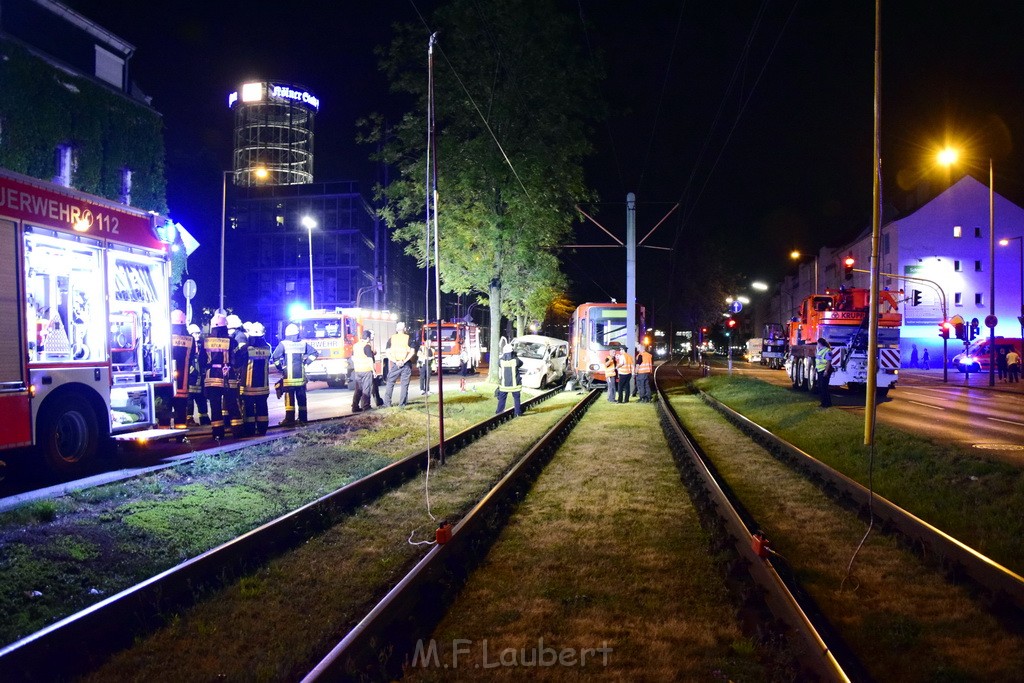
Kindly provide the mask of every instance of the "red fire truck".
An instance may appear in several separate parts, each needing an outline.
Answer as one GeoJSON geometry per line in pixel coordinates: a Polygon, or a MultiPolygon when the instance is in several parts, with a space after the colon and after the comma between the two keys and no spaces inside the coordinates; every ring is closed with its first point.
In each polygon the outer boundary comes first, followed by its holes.
{"type": "MultiPolygon", "coordinates": [[[[440,371],[449,370],[457,370],[460,366],[460,356],[464,349],[468,355],[468,367],[470,372],[474,372],[481,362],[482,352],[479,327],[475,324],[461,321],[442,321],[440,326],[441,342],[441,361],[439,365],[440,371]]],[[[423,325],[421,341],[428,344],[436,351],[438,341],[437,322],[433,322],[423,325]]]]}
{"type": "Polygon", "coordinates": [[[36,446],[51,469],[70,475],[86,468],[109,438],[132,432],[132,438],[154,437],[156,424],[156,393],[169,387],[170,298],[167,248],[155,229],[165,221],[147,212],[0,169],[0,313],[8,331],[0,355],[0,450],[36,446]]]}

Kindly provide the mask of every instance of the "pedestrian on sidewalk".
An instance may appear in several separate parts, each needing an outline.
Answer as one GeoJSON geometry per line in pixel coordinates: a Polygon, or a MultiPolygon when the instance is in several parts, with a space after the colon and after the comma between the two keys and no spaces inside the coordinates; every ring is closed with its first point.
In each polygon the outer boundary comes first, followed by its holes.
{"type": "Polygon", "coordinates": [[[1013,348],[1006,355],[1006,360],[1010,383],[1015,383],[1019,382],[1021,366],[1021,357],[1013,348]]]}
{"type": "Polygon", "coordinates": [[[912,344],[912,349],[910,357],[910,363],[909,367],[915,369],[918,367],[919,357],[918,350],[916,344],[912,344]]]}
{"type": "Polygon", "coordinates": [[[927,348],[925,348],[922,353],[921,360],[923,370],[929,370],[929,353],[927,348]]]}

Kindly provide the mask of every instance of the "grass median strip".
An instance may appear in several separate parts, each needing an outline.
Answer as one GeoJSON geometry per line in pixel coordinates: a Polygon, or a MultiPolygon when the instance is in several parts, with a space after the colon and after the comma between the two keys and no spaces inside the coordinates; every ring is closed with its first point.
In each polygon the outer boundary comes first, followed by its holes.
{"type": "Polygon", "coordinates": [[[814,485],[773,458],[694,395],[675,394],[671,400],[679,416],[704,449],[720,473],[771,540],[776,551],[791,565],[805,588],[837,628],[874,678],[881,680],[920,681],[949,680],[1015,680],[1024,664],[1024,640],[1005,631],[997,620],[974,602],[963,589],[952,585],[891,538],[874,531],[858,554],[852,575],[844,581],[847,565],[866,528],[863,521],[831,500],[814,485]]]}
{"type": "MultiPolygon", "coordinates": [[[[876,454],[873,473],[874,491],[1018,573],[1024,573],[1024,485],[1024,468],[981,458],[959,445],[934,441],[876,423],[876,454]]],[[[715,377],[698,381],[697,386],[765,428],[865,486],[868,481],[868,448],[863,445],[863,418],[837,409],[821,411],[807,395],[746,378],[715,377]]]]}
{"type": "MultiPolygon", "coordinates": [[[[283,555],[182,614],[165,627],[114,658],[89,678],[96,681],[121,680],[295,680],[329,650],[424,553],[428,546],[412,545],[407,541],[432,539],[436,524],[426,513],[424,480],[421,476],[371,502],[295,551],[283,555]]],[[[431,468],[429,489],[434,517],[456,519],[470,509],[519,457],[581,397],[574,394],[562,394],[497,429],[452,457],[444,467],[431,468]]]]}
{"type": "MultiPolygon", "coordinates": [[[[84,490],[53,500],[36,502],[0,515],[0,626],[0,642],[5,645],[222,543],[425,447],[427,436],[424,403],[416,401],[406,409],[375,411],[345,420],[312,427],[283,439],[222,454],[199,455],[194,461],[138,478],[84,490]]],[[[446,400],[446,425],[449,435],[493,415],[495,403],[483,384],[481,391],[460,394],[446,400]]],[[[429,435],[432,442],[437,440],[436,419],[429,435]]],[[[436,414],[436,401],[429,410],[436,414]]]]}
{"type": "Polygon", "coordinates": [[[595,677],[622,680],[763,680],[753,646],[740,632],[723,580],[708,549],[708,542],[670,455],[652,405],[614,405],[598,400],[538,479],[498,539],[407,672],[411,680],[502,679],[570,680],[595,677]]]}

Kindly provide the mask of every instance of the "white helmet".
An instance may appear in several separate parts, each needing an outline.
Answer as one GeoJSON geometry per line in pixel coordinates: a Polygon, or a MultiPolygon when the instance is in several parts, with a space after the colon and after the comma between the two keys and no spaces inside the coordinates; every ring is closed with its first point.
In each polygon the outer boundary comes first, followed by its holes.
{"type": "Polygon", "coordinates": [[[187,329],[190,334],[194,336],[201,334],[201,328],[197,324],[193,323],[188,325],[187,329]]]}
{"type": "Polygon", "coordinates": [[[222,313],[215,313],[211,319],[211,327],[223,327],[227,326],[227,316],[222,313]]]}
{"type": "Polygon", "coordinates": [[[396,331],[399,332],[403,332],[406,328],[405,323],[403,322],[397,322],[396,325],[396,331]]]}
{"type": "Polygon", "coordinates": [[[252,323],[248,329],[249,334],[255,337],[263,337],[265,334],[265,329],[263,323],[256,322],[252,323]]]}
{"type": "Polygon", "coordinates": [[[250,333],[251,330],[254,324],[253,322],[247,321],[242,324],[242,328],[243,328],[245,332],[250,333]]]}
{"type": "Polygon", "coordinates": [[[285,336],[288,337],[295,335],[296,337],[299,333],[299,329],[297,325],[291,322],[285,329],[285,336]]]}
{"type": "Polygon", "coordinates": [[[186,316],[184,312],[179,309],[176,309],[171,312],[171,323],[174,325],[182,325],[186,323],[186,316]]]}
{"type": "Polygon", "coordinates": [[[510,353],[514,352],[514,348],[512,344],[506,344],[503,349],[503,353],[510,353]]]}
{"type": "Polygon", "coordinates": [[[242,322],[240,318],[236,314],[227,315],[226,322],[228,329],[236,329],[242,327],[242,322]]]}

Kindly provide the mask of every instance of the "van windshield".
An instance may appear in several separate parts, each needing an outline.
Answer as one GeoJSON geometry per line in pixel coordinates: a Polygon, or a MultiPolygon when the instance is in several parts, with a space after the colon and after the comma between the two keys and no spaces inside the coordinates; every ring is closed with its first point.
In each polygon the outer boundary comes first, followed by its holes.
{"type": "Polygon", "coordinates": [[[547,348],[546,344],[534,342],[526,342],[520,341],[515,344],[517,355],[523,358],[538,359],[543,359],[547,348]]]}
{"type": "Polygon", "coordinates": [[[966,352],[970,356],[975,356],[983,354],[988,349],[988,339],[981,339],[971,343],[966,352]]]}

